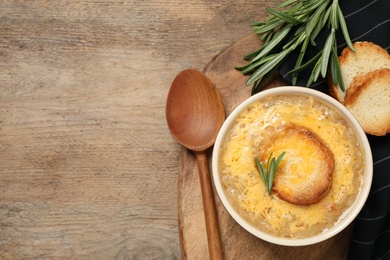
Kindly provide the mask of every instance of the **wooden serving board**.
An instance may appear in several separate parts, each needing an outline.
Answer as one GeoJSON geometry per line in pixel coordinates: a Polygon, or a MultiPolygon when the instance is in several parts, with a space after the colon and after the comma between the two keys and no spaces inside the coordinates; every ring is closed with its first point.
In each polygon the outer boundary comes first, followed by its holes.
{"type": "MultiPolygon", "coordinates": [[[[297,247],[280,246],[269,243],[257,238],[242,228],[231,218],[219,199],[218,195],[214,192],[225,259],[320,259],[346,259],[352,230],[351,226],[338,235],[324,242],[309,246],[297,247]]],[[[178,191],[178,209],[181,249],[183,259],[209,259],[207,240],[199,180],[195,155],[183,148],[180,153],[178,191]]],[[[246,78],[233,67],[246,64],[242,57],[249,52],[259,47],[261,43],[256,35],[251,35],[241,40],[224,50],[210,61],[204,70],[205,74],[212,80],[219,91],[224,102],[226,116],[243,101],[250,97],[251,87],[245,87],[246,78]]],[[[276,75],[267,87],[275,87],[286,84],[276,75]]],[[[211,162],[211,152],[210,150],[209,162],[211,162]]]]}

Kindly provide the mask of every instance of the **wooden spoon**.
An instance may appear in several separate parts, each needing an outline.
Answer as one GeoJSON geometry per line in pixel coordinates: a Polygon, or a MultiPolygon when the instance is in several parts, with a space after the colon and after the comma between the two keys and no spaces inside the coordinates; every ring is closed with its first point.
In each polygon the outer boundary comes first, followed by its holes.
{"type": "Polygon", "coordinates": [[[211,259],[223,259],[223,255],[217,216],[214,201],[213,190],[211,184],[208,160],[207,151],[214,143],[219,130],[225,119],[225,114],[222,100],[217,90],[212,82],[202,73],[193,69],[187,69],[178,74],[172,84],[167,98],[166,111],[166,116],[169,129],[174,138],[182,145],[195,153],[197,161],[201,187],[203,204],[207,233],[209,253],[211,259]]]}

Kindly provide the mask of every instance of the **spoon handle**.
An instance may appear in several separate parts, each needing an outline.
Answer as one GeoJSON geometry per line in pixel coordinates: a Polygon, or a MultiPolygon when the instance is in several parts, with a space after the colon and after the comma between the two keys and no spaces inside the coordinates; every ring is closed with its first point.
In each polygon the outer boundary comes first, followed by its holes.
{"type": "Polygon", "coordinates": [[[206,225],[208,244],[210,259],[214,260],[218,260],[223,259],[222,245],[220,236],[218,220],[214,200],[214,196],[212,187],[211,183],[209,167],[207,153],[203,151],[204,152],[197,152],[196,156],[198,167],[201,188],[204,213],[206,225]]]}

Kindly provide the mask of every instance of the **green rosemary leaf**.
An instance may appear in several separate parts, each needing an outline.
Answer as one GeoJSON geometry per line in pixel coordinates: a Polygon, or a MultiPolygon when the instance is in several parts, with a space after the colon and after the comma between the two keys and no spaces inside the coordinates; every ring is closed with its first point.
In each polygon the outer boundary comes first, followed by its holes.
{"type": "Polygon", "coordinates": [[[255,26],[254,31],[257,34],[261,34],[269,32],[274,30],[283,24],[284,24],[284,21],[280,20],[277,20],[277,21],[270,23],[268,23],[264,25],[259,26],[255,26]]]}
{"type": "Polygon", "coordinates": [[[270,33],[267,33],[263,35],[264,37],[260,38],[265,42],[263,43],[268,43],[272,38],[273,37],[273,33],[272,32],[268,32],[270,33]]]}
{"type": "Polygon", "coordinates": [[[291,15],[287,14],[288,13],[278,11],[270,8],[266,8],[266,11],[272,15],[275,15],[273,16],[277,17],[285,22],[286,22],[293,25],[297,25],[303,22],[304,21],[300,21],[302,20],[297,19],[291,15]]]}
{"type": "Polygon", "coordinates": [[[289,71],[288,73],[290,74],[293,73],[299,73],[299,72],[304,70],[308,68],[314,64],[321,56],[322,55],[322,51],[318,53],[317,52],[316,56],[315,56],[308,61],[304,64],[299,67],[289,71]]]}
{"type": "Polygon", "coordinates": [[[284,27],[279,30],[272,39],[273,40],[262,46],[260,53],[250,62],[252,63],[260,59],[269,53],[274,49],[287,37],[289,33],[292,28],[293,27],[289,25],[289,26],[284,27]]]}
{"type": "Polygon", "coordinates": [[[239,66],[237,66],[233,67],[237,70],[240,70],[241,71],[247,67],[249,65],[243,65],[239,66]]]}
{"type": "Polygon", "coordinates": [[[262,26],[268,24],[266,22],[262,21],[256,21],[258,22],[254,22],[249,25],[254,27],[255,26],[262,26]]]}
{"type": "Polygon", "coordinates": [[[313,73],[311,73],[309,78],[306,84],[307,88],[308,86],[309,88],[314,81],[314,71],[311,72],[313,73]]]}
{"type": "MultiPolygon", "coordinates": [[[[320,1],[316,0],[314,1],[307,1],[307,2],[304,7],[305,7],[306,10],[311,12],[318,9],[321,5],[328,5],[330,0],[324,0],[320,1]]],[[[304,2],[306,2],[305,0],[304,2]]]]}
{"type": "Polygon", "coordinates": [[[336,29],[337,31],[338,27],[338,9],[338,1],[333,1],[333,2],[330,8],[331,8],[330,13],[330,28],[336,29]]]}
{"type": "Polygon", "coordinates": [[[246,83],[247,86],[251,85],[251,84],[265,75],[269,72],[277,67],[287,56],[291,51],[290,49],[286,49],[288,50],[284,50],[276,55],[274,59],[272,59],[268,62],[264,64],[253,73],[249,78],[246,83]]]}
{"type": "Polygon", "coordinates": [[[276,161],[276,166],[275,164],[276,168],[279,166],[279,165],[281,161],[286,153],[285,151],[283,152],[281,152],[283,153],[279,155],[276,161]]]}
{"type": "Polygon", "coordinates": [[[344,83],[342,76],[340,64],[337,55],[337,51],[335,47],[334,48],[333,46],[330,60],[331,64],[330,69],[331,67],[331,72],[332,80],[334,84],[339,86],[342,91],[345,92],[345,88],[344,83]]]}
{"type": "Polygon", "coordinates": [[[298,79],[298,73],[294,73],[292,76],[292,84],[294,87],[297,83],[298,79]]]}
{"type": "Polygon", "coordinates": [[[320,16],[319,20],[318,18],[318,23],[312,31],[311,36],[311,42],[312,46],[316,46],[317,45],[315,41],[315,40],[318,35],[324,28],[326,24],[326,22],[329,18],[331,8],[327,8],[326,10],[326,5],[323,5],[321,9],[320,16]]]}
{"type": "Polygon", "coordinates": [[[337,85],[338,83],[338,78],[335,58],[337,59],[337,53],[335,56],[334,49],[333,47],[332,50],[330,60],[330,66],[331,76],[333,84],[337,85]]]}
{"type": "Polygon", "coordinates": [[[251,91],[251,95],[254,95],[256,93],[260,92],[260,91],[262,87],[262,85],[260,85],[261,81],[264,80],[265,76],[263,78],[258,80],[253,83],[253,86],[251,91]]]}
{"type": "Polygon", "coordinates": [[[275,158],[272,158],[270,163],[268,160],[269,169],[269,173],[268,177],[267,184],[268,193],[270,193],[272,189],[273,183],[274,178],[276,170],[275,163],[275,158]]]}
{"type": "Polygon", "coordinates": [[[307,21],[303,18],[307,18],[307,13],[302,13],[301,11],[303,6],[302,2],[298,2],[297,4],[292,6],[291,8],[286,11],[288,14],[292,15],[298,19],[303,19],[301,20],[306,22],[307,21]]]}
{"type": "Polygon", "coordinates": [[[267,181],[266,174],[265,176],[264,164],[259,162],[258,158],[255,157],[255,161],[261,177],[264,183],[268,182],[267,181]]]}
{"type": "MultiPolygon", "coordinates": [[[[327,5],[328,4],[324,3],[315,11],[309,20],[309,21],[306,25],[306,34],[309,35],[313,32],[316,27],[318,27],[322,28],[322,26],[318,26],[319,23],[321,25],[320,21],[321,15],[323,15],[325,9],[327,5]]],[[[320,0],[319,2],[321,2],[320,0]]]]}
{"type": "Polygon", "coordinates": [[[278,8],[288,7],[287,6],[295,4],[295,3],[299,1],[297,0],[287,0],[278,5],[278,8]]]}
{"type": "Polygon", "coordinates": [[[341,29],[345,40],[350,49],[355,52],[355,50],[351,41],[347,27],[344,16],[340,7],[338,5],[338,17],[340,24],[341,29]]]}
{"type": "Polygon", "coordinates": [[[329,19],[330,15],[331,8],[329,8],[325,11],[323,19],[321,23],[321,27],[324,27],[329,19]]]}
{"type": "Polygon", "coordinates": [[[244,60],[249,61],[251,60],[258,55],[261,50],[262,49],[260,49],[253,51],[254,52],[248,54],[244,56],[244,60]]]}
{"type": "Polygon", "coordinates": [[[335,36],[335,31],[336,30],[332,29],[331,33],[328,37],[325,43],[323,51],[321,58],[322,62],[321,63],[321,74],[323,78],[325,78],[327,72],[330,54],[332,49],[333,44],[334,46],[335,36]]]}
{"type": "MultiPolygon", "coordinates": [[[[295,69],[299,68],[301,66],[304,56],[306,52],[307,47],[310,40],[307,36],[302,46],[294,68],[295,69]]],[[[296,71],[292,76],[292,81],[293,85],[296,85],[298,77],[298,73],[296,71]]]]}
{"type": "Polygon", "coordinates": [[[270,164],[273,153],[274,152],[271,152],[268,159],[267,164],[267,168],[266,166],[267,171],[268,175],[270,171],[270,164]]]}
{"type": "Polygon", "coordinates": [[[294,39],[285,45],[284,44],[283,49],[293,49],[293,50],[297,48],[305,39],[306,38],[306,34],[303,32],[301,32],[298,36],[297,34],[295,38],[294,36],[294,39]]]}
{"type": "Polygon", "coordinates": [[[254,63],[250,63],[246,65],[246,67],[242,70],[242,74],[246,75],[247,74],[251,72],[257,68],[258,66],[268,62],[276,57],[276,54],[272,54],[274,55],[271,55],[264,57],[258,61],[254,63]]]}
{"type": "Polygon", "coordinates": [[[305,31],[305,27],[303,26],[299,26],[295,32],[294,36],[300,35],[301,34],[305,31]]]}
{"type": "MultiPolygon", "coordinates": [[[[324,27],[325,26],[320,23],[322,22],[319,22],[312,32],[311,35],[311,42],[314,43],[313,46],[316,46],[315,40],[321,31],[322,31],[324,27]]],[[[325,14],[324,12],[320,14],[320,19],[318,20],[322,20],[325,14]]]]}
{"type": "Polygon", "coordinates": [[[268,159],[267,163],[265,165],[264,163],[259,161],[257,157],[255,157],[255,163],[259,172],[260,175],[266,187],[268,194],[270,194],[271,193],[275,175],[280,163],[282,159],[285,154],[285,152],[279,155],[277,159],[274,158],[276,157],[272,157],[272,151],[268,159]]]}
{"type": "Polygon", "coordinates": [[[315,82],[319,75],[321,70],[321,58],[319,58],[315,64],[311,74],[309,78],[307,83],[307,87],[310,87],[313,82],[315,82]]]}
{"type": "Polygon", "coordinates": [[[317,82],[316,81],[318,78],[321,72],[321,66],[322,62],[321,57],[317,62],[315,66],[314,65],[313,76],[313,82],[317,82]]]}
{"type": "Polygon", "coordinates": [[[253,95],[261,91],[262,87],[269,81],[274,74],[276,69],[270,71],[266,74],[260,79],[255,82],[252,89],[251,94],[252,95],[253,95]]]}

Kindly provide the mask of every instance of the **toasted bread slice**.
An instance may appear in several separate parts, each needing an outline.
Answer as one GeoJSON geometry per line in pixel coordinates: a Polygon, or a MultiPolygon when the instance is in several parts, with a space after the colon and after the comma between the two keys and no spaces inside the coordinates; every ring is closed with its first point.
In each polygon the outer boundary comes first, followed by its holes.
{"type": "Polygon", "coordinates": [[[274,182],[273,189],[278,195],[282,199],[293,204],[300,205],[310,205],[318,202],[327,195],[331,187],[332,181],[332,176],[335,164],[333,154],[320,138],[306,128],[295,126],[290,126],[274,135],[267,146],[261,157],[264,161],[268,153],[281,154],[284,150],[286,153],[278,168],[274,178],[274,182]]]}
{"type": "Polygon", "coordinates": [[[345,94],[354,78],[356,76],[367,73],[374,70],[382,68],[390,68],[390,56],[386,50],[379,46],[371,42],[357,42],[353,44],[356,51],[357,52],[353,52],[348,46],[343,50],[339,59],[343,79],[345,88],[345,92],[342,91],[338,85],[334,85],[330,77],[328,78],[328,82],[330,94],[342,103],[344,103],[345,94]]]}
{"type": "Polygon", "coordinates": [[[385,68],[383,69],[379,69],[362,75],[356,76],[352,82],[350,87],[346,92],[345,101],[345,105],[357,119],[366,133],[378,136],[383,136],[390,132],[390,68],[385,68]]]}

